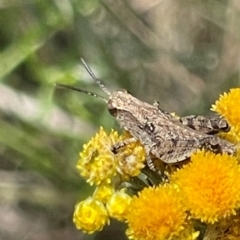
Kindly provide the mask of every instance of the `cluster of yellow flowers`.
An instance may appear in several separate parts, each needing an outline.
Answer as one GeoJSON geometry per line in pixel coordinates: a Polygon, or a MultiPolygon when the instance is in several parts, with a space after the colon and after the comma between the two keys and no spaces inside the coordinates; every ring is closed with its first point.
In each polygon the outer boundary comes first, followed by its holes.
{"type": "MultiPolygon", "coordinates": [[[[145,154],[143,146],[138,142],[131,141],[131,135],[125,134],[120,136],[113,130],[108,134],[102,129],[88,143],[84,145],[77,166],[81,175],[85,178],[90,185],[95,185],[96,189],[92,196],[76,204],[73,219],[76,227],[90,234],[96,231],[101,231],[105,225],[109,223],[109,218],[114,218],[127,224],[128,228],[126,232],[129,239],[142,240],[192,240],[196,239],[213,240],[235,240],[240,239],[240,177],[239,152],[234,156],[223,154],[215,154],[209,151],[199,150],[192,155],[189,163],[180,165],[174,168],[170,168],[166,165],[164,170],[169,179],[165,182],[162,178],[155,186],[155,176],[145,173],[145,154]],[[143,183],[136,194],[131,191],[137,177],[143,183]],[[112,150],[113,145],[117,147],[119,142],[130,142],[120,148],[115,154],[112,150]]],[[[225,118],[231,126],[231,131],[220,136],[238,145],[240,138],[240,110],[239,106],[240,98],[240,88],[231,89],[229,93],[224,93],[212,108],[216,112],[225,118]]]]}
{"type": "Polygon", "coordinates": [[[102,230],[105,225],[109,223],[109,217],[110,217],[123,221],[131,201],[131,196],[126,193],[124,188],[120,186],[124,181],[128,181],[130,177],[138,176],[142,168],[144,167],[145,155],[144,149],[138,141],[130,142],[126,147],[122,147],[115,155],[112,150],[112,147],[125,140],[131,139],[131,136],[127,132],[123,135],[119,136],[117,132],[112,130],[109,135],[101,127],[99,132],[86,144],[83,146],[83,150],[80,154],[80,158],[77,165],[81,175],[85,178],[90,185],[95,185],[96,187],[95,191],[92,196],[81,202],[76,205],[73,220],[77,228],[82,230],[88,233],[92,233],[98,230],[102,230]]]}

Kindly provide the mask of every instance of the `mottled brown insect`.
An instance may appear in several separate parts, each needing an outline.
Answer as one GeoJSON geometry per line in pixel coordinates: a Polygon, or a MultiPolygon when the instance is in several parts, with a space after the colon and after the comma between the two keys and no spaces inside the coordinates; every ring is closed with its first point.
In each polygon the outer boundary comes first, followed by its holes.
{"type": "Polygon", "coordinates": [[[213,118],[200,116],[190,116],[179,118],[161,109],[157,102],[152,105],[142,101],[134,97],[125,90],[116,91],[111,93],[94,74],[82,58],[83,65],[86,69],[93,79],[108,96],[108,99],[87,91],[73,87],[60,84],[56,85],[60,87],[66,88],[93,96],[99,98],[107,103],[110,114],[114,116],[122,128],[130,132],[133,137],[117,144],[113,147],[113,151],[116,152],[122,147],[131,142],[139,140],[144,147],[146,152],[146,160],[148,165],[151,170],[156,170],[149,154],[151,154],[160,159],[166,163],[175,163],[186,160],[194,152],[198,149],[205,149],[217,153],[226,153],[231,155],[235,153],[235,145],[214,135],[219,132],[223,131],[227,132],[230,128],[226,120],[220,117],[213,118]]]}

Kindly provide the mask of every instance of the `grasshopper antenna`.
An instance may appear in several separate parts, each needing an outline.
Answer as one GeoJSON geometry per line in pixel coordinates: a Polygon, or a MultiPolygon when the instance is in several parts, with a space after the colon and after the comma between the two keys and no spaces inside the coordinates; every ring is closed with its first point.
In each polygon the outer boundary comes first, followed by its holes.
{"type": "Polygon", "coordinates": [[[97,78],[91,69],[84,60],[82,57],[81,60],[85,68],[89,74],[92,78],[97,84],[106,94],[110,96],[111,94],[109,90],[105,87],[99,78],[97,78]]]}
{"type": "Polygon", "coordinates": [[[97,98],[102,100],[107,103],[108,101],[108,100],[101,96],[91,92],[85,90],[70,86],[62,84],[58,84],[58,83],[54,85],[57,87],[62,88],[78,92],[86,94],[97,98]]]}
{"type": "MultiPolygon", "coordinates": [[[[85,68],[89,74],[92,78],[102,90],[103,91],[108,95],[111,96],[111,95],[110,91],[106,88],[99,78],[97,78],[91,69],[84,60],[82,57],[81,60],[85,68]]],[[[66,89],[74,91],[83,93],[97,98],[102,100],[107,103],[108,101],[107,99],[99,95],[85,90],[70,86],[62,84],[58,84],[58,82],[55,86],[66,89]]]]}

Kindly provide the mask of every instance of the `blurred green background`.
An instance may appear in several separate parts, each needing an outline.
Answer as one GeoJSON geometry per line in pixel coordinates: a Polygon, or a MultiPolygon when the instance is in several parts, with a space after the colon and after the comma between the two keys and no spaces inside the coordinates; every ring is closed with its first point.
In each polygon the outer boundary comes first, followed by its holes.
{"type": "Polygon", "coordinates": [[[109,114],[103,102],[85,95],[55,88],[54,83],[59,82],[76,86],[99,94],[103,94],[99,88],[91,79],[81,64],[80,57],[85,59],[97,76],[104,80],[105,85],[110,89],[127,88],[136,98],[152,103],[158,99],[162,108],[170,112],[175,112],[179,115],[200,114],[210,115],[210,107],[221,94],[230,88],[239,86],[240,52],[240,2],[236,0],[221,1],[211,0],[194,1],[186,0],[69,0],[0,0],[0,158],[0,240],[32,239],[36,240],[65,239],[71,240],[80,239],[124,239],[124,231],[120,225],[114,224],[102,233],[89,236],[75,229],[72,222],[72,215],[75,203],[93,192],[79,175],[75,168],[82,145],[103,125],[106,129],[118,128],[117,124],[109,114]]]}

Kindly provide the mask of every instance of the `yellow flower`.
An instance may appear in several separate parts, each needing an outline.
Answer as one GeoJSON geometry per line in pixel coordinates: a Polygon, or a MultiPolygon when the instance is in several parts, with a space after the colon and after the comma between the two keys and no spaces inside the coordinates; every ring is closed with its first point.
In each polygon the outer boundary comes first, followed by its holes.
{"type": "Polygon", "coordinates": [[[116,162],[115,157],[110,148],[119,141],[119,137],[117,132],[112,130],[108,136],[101,126],[99,132],[88,143],[83,145],[83,150],[80,154],[80,158],[77,164],[77,168],[79,169],[81,175],[86,178],[88,182],[92,185],[94,184],[98,185],[105,181],[111,182],[111,177],[116,174],[116,162]]]}
{"type": "Polygon", "coordinates": [[[112,147],[118,143],[133,137],[128,134],[123,135],[119,136],[117,132],[112,130],[108,135],[101,126],[99,133],[96,134],[88,143],[83,145],[83,150],[80,154],[80,158],[77,164],[77,168],[79,169],[81,176],[85,177],[90,185],[94,184],[98,185],[104,182],[111,183],[113,177],[118,173],[124,178],[131,176],[137,176],[140,172],[140,170],[144,167],[145,155],[144,149],[139,142],[133,142],[126,145],[121,148],[114,154],[112,151],[112,147]]]}
{"type": "Polygon", "coordinates": [[[122,190],[123,191],[119,191],[113,194],[107,203],[106,207],[107,207],[108,212],[111,217],[119,220],[122,221],[125,219],[128,209],[129,206],[131,201],[131,197],[122,190]]]}
{"type": "Polygon", "coordinates": [[[239,135],[240,131],[240,109],[239,105],[240,99],[240,88],[233,88],[235,89],[230,89],[230,91],[229,93],[225,93],[222,95],[220,95],[220,98],[215,103],[212,107],[212,110],[216,111],[218,113],[223,116],[234,129],[237,134],[239,135]]]}
{"type": "MultiPolygon", "coordinates": [[[[121,175],[130,176],[137,176],[140,174],[140,170],[145,166],[144,161],[145,163],[145,153],[144,148],[141,144],[140,146],[139,140],[129,144],[121,150],[116,154],[117,162],[117,170],[121,175]]],[[[123,140],[125,140],[131,138],[131,134],[130,136],[127,132],[123,135],[123,140]]]]}
{"type": "Polygon", "coordinates": [[[109,221],[107,211],[103,204],[99,201],[91,197],[79,203],[75,206],[75,209],[73,217],[73,221],[76,226],[77,229],[81,229],[85,232],[91,234],[96,231],[101,231],[104,226],[109,223],[109,221]]]}
{"type": "Polygon", "coordinates": [[[155,188],[153,187],[146,188],[136,196],[133,197],[131,203],[129,207],[129,211],[126,217],[128,223],[128,227],[127,234],[130,239],[141,240],[167,240],[173,236],[177,235],[184,229],[185,223],[186,213],[179,194],[178,190],[174,186],[170,185],[163,185],[155,188]]]}
{"type": "Polygon", "coordinates": [[[213,223],[232,214],[235,214],[235,209],[240,207],[240,186],[239,182],[240,176],[239,166],[235,157],[224,154],[215,154],[211,152],[199,151],[191,156],[192,162],[186,165],[172,176],[172,180],[178,185],[183,196],[186,205],[193,217],[199,219],[204,222],[213,223]]]}
{"type": "Polygon", "coordinates": [[[182,230],[178,236],[175,236],[170,239],[173,240],[195,240],[199,237],[200,233],[200,232],[195,230],[192,223],[189,221],[187,221],[186,227],[182,230]]]}
{"type": "Polygon", "coordinates": [[[104,203],[106,203],[113,194],[114,192],[115,191],[113,186],[109,184],[102,184],[98,186],[95,191],[93,195],[94,198],[104,203]]]}

